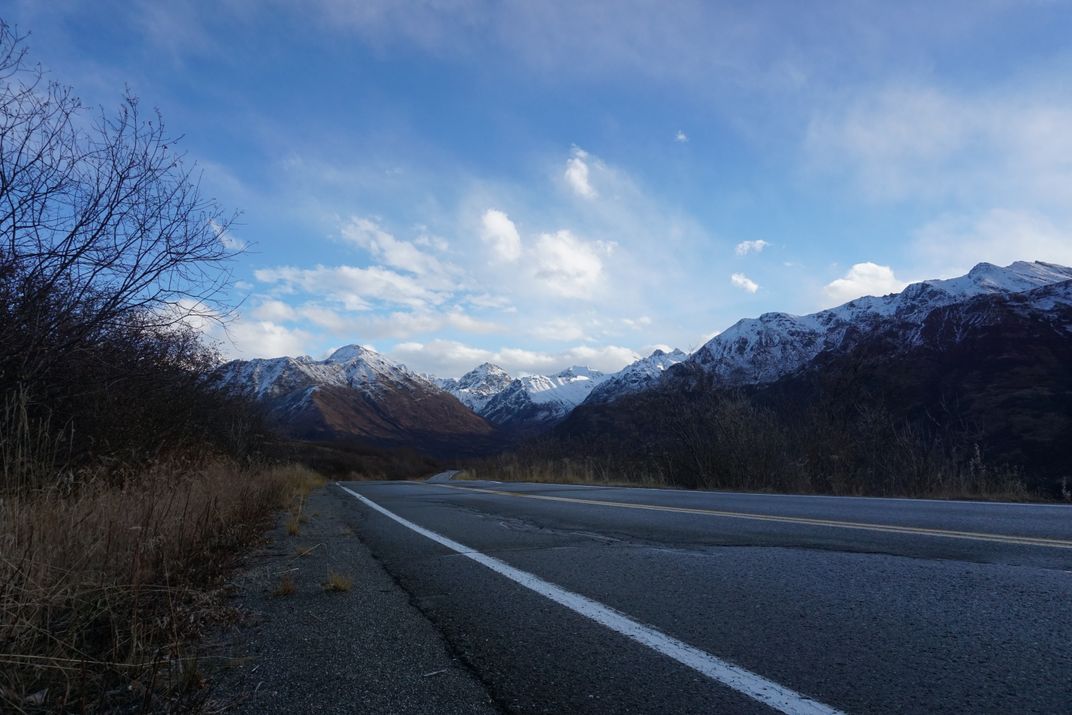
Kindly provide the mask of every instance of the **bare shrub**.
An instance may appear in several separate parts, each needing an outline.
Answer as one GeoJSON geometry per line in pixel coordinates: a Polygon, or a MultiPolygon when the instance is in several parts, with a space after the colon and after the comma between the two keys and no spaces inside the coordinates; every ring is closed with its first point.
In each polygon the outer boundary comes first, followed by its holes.
{"type": "Polygon", "coordinates": [[[131,464],[152,460],[164,452],[207,441],[231,451],[245,450],[258,428],[248,423],[250,412],[209,389],[202,376],[218,359],[202,342],[191,321],[226,318],[229,311],[220,299],[229,279],[228,260],[233,254],[222,238],[233,218],[199,192],[198,179],[155,112],[146,113],[129,93],[115,112],[91,112],[65,87],[28,61],[22,39],[0,22],[0,408],[4,484],[40,485],[43,472],[63,472],[72,477],[87,462],[131,464]]]}
{"type": "Polygon", "coordinates": [[[583,406],[549,436],[528,441],[509,453],[475,462],[468,468],[479,478],[513,481],[659,484],[688,488],[891,496],[917,496],[1022,499],[1032,498],[1020,469],[988,459],[979,447],[974,426],[951,409],[950,414],[912,419],[892,413],[881,395],[852,401],[836,399],[798,404],[782,398],[770,406],[754,394],[719,389],[695,375],[687,389],[661,390],[624,398],[605,411],[596,412],[583,406]]]}

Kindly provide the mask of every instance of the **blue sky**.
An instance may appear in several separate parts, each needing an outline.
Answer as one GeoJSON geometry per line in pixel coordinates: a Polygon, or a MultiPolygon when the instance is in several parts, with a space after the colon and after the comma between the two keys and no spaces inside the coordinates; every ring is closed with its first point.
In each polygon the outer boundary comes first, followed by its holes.
{"type": "Polygon", "coordinates": [[[227,356],[322,355],[342,343],[365,343],[417,370],[455,376],[487,359],[515,372],[547,372],[580,363],[611,371],[659,346],[693,349],[737,320],[769,311],[809,312],[862,295],[890,293],[912,280],[961,274],[979,261],[1047,260],[1072,265],[1072,4],[1065,2],[619,2],[441,0],[434,2],[221,0],[216,2],[16,2],[2,3],[0,17],[28,33],[32,55],[92,105],[115,106],[125,84],[147,104],[157,107],[204,173],[203,189],[243,215],[227,239],[249,246],[235,264],[240,315],[225,331],[210,330],[227,356]]]}

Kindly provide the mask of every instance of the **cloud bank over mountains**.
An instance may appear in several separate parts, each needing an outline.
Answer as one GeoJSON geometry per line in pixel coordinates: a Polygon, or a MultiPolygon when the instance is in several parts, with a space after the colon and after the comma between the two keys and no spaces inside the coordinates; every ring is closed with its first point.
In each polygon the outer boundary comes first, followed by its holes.
{"type": "Polygon", "coordinates": [[[778,310],[803,314],[866,294],[886,294],[918,278],[960,275],[979,261],[1043,260],[1072,265],[1072,98],[1067,89],[1072,63],[1066,36],[1072,9],[1061,3],[927,3],[735,4],[685,0],[676,4],[591,2],[498,3],[481,0],[442,3],[322,0],[302,4],[229,1],[206,11],[200,2],[104,3],[15,3],[5,19],[32,32],[34,57],[76,86],[88,105],[115,105],[114,88],[126,84],[184,134],[182,144],[209,194],[243,211],[242,220],[219,240],[247,251],[235,265],[238,319],[214,334],[226,356],[325,355],[338,344],[368,343],[415,368],[440,373],[493,356],[512,370],[545,371],[578,362],[613,371],[660,341],[689,348],[743,316],[778,310]]]}

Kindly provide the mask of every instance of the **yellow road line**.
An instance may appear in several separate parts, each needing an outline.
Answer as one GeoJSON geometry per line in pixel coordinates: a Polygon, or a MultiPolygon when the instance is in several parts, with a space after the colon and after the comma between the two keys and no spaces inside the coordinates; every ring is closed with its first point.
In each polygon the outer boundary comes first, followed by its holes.
{"type": "Polygon", "coordinates": [[[1072,541],[1046,538],[983,533],[833,520],[681,507],[540,495],[438,483],[430,486],[511,497],[621,508],[679,513],[748,520],[787,523],[847,529],[982,541],[1031,546],[1072,549],[1072,541]]]}

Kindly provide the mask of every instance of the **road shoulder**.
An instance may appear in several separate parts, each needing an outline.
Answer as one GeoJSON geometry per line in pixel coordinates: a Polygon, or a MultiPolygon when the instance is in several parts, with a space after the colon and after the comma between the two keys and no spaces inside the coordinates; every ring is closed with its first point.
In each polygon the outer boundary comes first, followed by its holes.
{"type": "Polygon", "coordinates": [[[269,543],[251,555],[233,581],[235,588],[234,605],[244,616],[221,639],[222,666],[214,679],[218,684],[213,701],[218,708],[235,713],[291,712],[466,713],[493,713],[498,711],[481,682],[453,655],[438,630],[411,604],[408,594],[391,578],[356,535],[355,523],[362,515],[328,488],[312,494],[305,509],[306,519],[296,536],[288,535],[283,517],[270,535],[269,543]],[[328,591],[323,585],[331,572],[353,582],[348,591],[328,591]],[[295,590],[287,596],[279,594],[280,586],[288,576],[295,590]]]}

